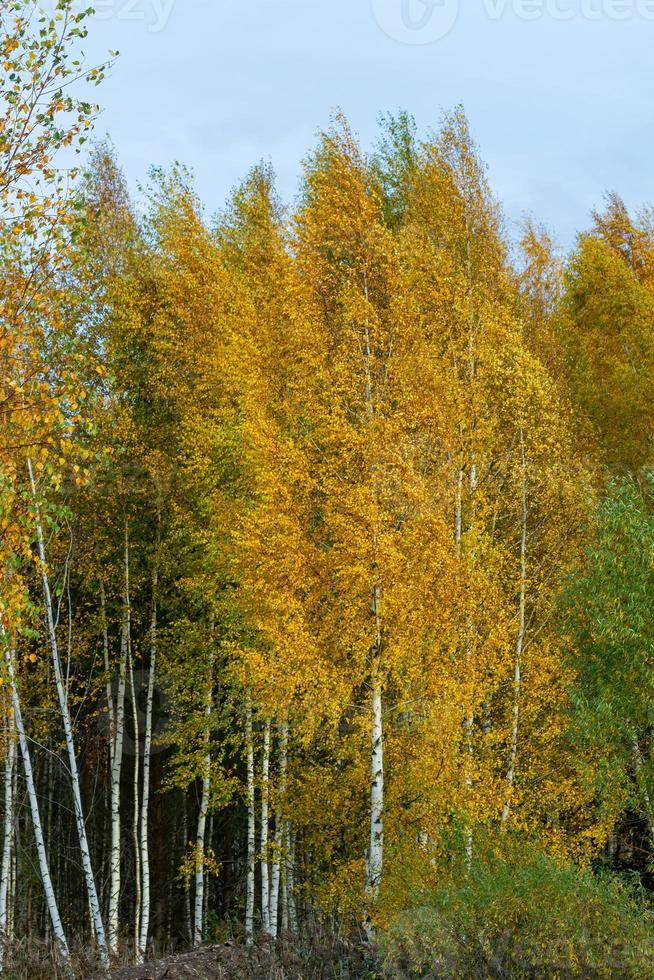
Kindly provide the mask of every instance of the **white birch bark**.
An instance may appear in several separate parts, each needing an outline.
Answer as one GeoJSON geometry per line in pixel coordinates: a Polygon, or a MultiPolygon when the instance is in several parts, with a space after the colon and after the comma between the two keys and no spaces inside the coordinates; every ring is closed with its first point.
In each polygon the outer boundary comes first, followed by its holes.
{"type": "Polygon", "coordinates": [[[69,950],[52,883],[44,839],[28,740],[25,731],[19,694],[16,682],[13,652],[8,644],[4,626],[0,625],[0,630],[5,641],[5,657],[10,683],[14,720],[22,758],[38,861],[41,880],[54,937],[59,951],[65,961],[69,959],[69,950]]]}
{"type": "Polygon", "coordinates": [[[108,927],[109,943],[112,954],[117,954],[119,939],[119,911],[121,880],[121,779],[125,724],[125,697],[126,689],[128,652],[130,644],[131,618],[129,551],[129,539],[127,522],[125,528],[124,553],[124,580],[123,617],[118,682],[115,709],[113,707],[113,696],[109,682],[110,717],[113,722],[109,742],[109,750],[111,770],[111,838],[110,861],[110,889],[108,927]]]}
{"type": "Polygon", "coordinates": [[[153,711],[157,645],[157,601],[158,573],[155,558],[155,565],[152,581],[152,608],[150,638],[150,661],[147,692],[144,743],[143,770],[143,782],[140,824],[140,839],[142,882],[140,935],[137,947],[137,962],[143,962],[147,946],[150,914],[150,879],[148,827],[153,711]]]}
{"type": "Polygon", "coordinates": [[[245,931],[247,945],[252,944],[254,931],[255,883],[256,837],[255,794],[255,777],[252,714],[251,702],[248,697],[246,708],[246,748],[247,770],[247,867],[246,890],[245,931]]]}
{"type": "Polygon", "coordinates": [[[501,829],[505,828],[510,812],[518,750],[520,707],[522,692],[522,659],[526,630],[526,604],[528,505],[526,464],[524,438],[524,431],[520,429],[521,471],[521,533],[520,556],[520,577],[518,623],[518,630],[515,651],[511,743],[506,778],[506,797],[501,817],[501,829]]]}
{"type": "Polygon", "coordinates": [[[279,762],[279,776],[278,797],[275,815],[275,824],[274,847],[271,877],[270,898],[269,930],[271,935],[276,939],[279,928],[279,902],[281,875],[282,868],[286,804],[288,741],[288,722],[285,715],[280,725],[279,762]]]}
{"type": "Polygon", "coordinates": [[[206,830],[211,784],[210,720],[213,704],[213,676],[211,672],[206,694],[205,705],[206,726],[205,739],[205,754],[203,760],[202,789],[198,818],[196,838],[195,879],[194,924],[193,944],[197,947],[201,944],[204,928],[203,914],[204,904],[206,830]]]}
{"type": "Polygon", "coordinates": [[[140,793],[139,789],[140,771],[140,735],[138,719],[138,706],[134,679],[133,658],[130,648],[129,659],[129,677],[132,712],[134,754],[133,781],[132,839],[133,837],[135,867],[134,876],[135,891],[134,906],[134,938],[135,954],[137,959],[140,941],[141,885],[141,858],[139,834],[139,801],[140,793]]]}
{"type": "Polygon", "coordinates": [[[369,844],[366,883],[366,892],[371,902],[377,900],[381,883],[383,866],[384,819],[384,784],[382,700],[381,685],[378,675],[373,676],[371,705],[372,717],[371,742],[371,776],[369,844]]]}
{"type": "Polygon", "coordinates": [[[109,959],[104,927],[93,871],[82,802],[78,768],[67,694],[61,668],[50,587],[47,571],[44,536],[37,496],[36,485],[31,460],[28,459],[28,469],[35,510],[37,537],[41,574],[46,610],[46,618],[50,641],[53,667],[67,751],[69,772],[73,797],[74,809],[83,871],[92,918],[92,922],[101,962],[108,966],[109,959]]]}
{"type": "MultiPolygon", "coordinates": [[[[10,866],[9,894],[8,899],[8,911],[7,932],[11,939],[15,934],[16,898],[18,867],[18,836],[19,830],[18,821],[14,825],[14,838],[10,866]]],[[[15,802],[18,798],[18,764],[14,766],[13,785],[13,796],[15,802]]],[[[52,924],[49,916],[46,916],[45,926],[49,944],[52,940],[52,924]]]]}
{"type": "Polygon", "coordinates": [[[285,867],[286,875],[286,897],[288,920],[288,929],[293,932],[298,932],[298,926],[297,909],[295,897],[295,868],[296,836],[290,821],[286,822],[286,863],[285,867]]]}
{"type": "Polygon", "coordinates": [[[270,754],[271,724],[270,717],[265,720],[262,754],[261,818],[260,837],[261,898],[261,907],[262,929],[264,933],[269,934],[271,929],[270,918],[270,894],[268,840],[269,806],[269,776],[270,754]]]}
{"type": "MultiPolygon", "coordinates": [[[[371,611],[375,626],[375,639],[372,647],[371,680],[371,774],[369,840],[366,864],[365,893],[372,904],[377,901],[381,884],[383,868],[384,822],[383,705],[380,671],[382,651],[381,602],[380,585],[376,581],[372,588],[371,611]]],[[[371,423],[374,419],[372,355],[369,326],[366,320],[364,327],[364,366],[367,410],[371,423]]],[[[363,272],[363,285],[365,300],[369,303],[369,294],[367,270],[364,263],[363,272]]],[[[374,937],[374,929],[369,912],[364,923],[369,940],[374,937]]],[[[380,498],[374,463],[372,470],[376,498],[380,498]]],[[[376,531],[373,537],[373,549],[377,548],[376,531]]]]}
{"type": "MultiPolygon", "coordinates": [[[[380,599],[380,587],[376,584],[373,588],[371,610],[375,623],[375,641],[373,646],[371,688],[371,775],[369,841],[366,868],[365,892],[371,904],[377,901],[381,885],[383,868],[384,822],[384,772],[383,749],[383,705],[380,672],[380,662],[382,643],[380,599]]],[[[374,938],[374,930],[369,912],[363,925],[370,941],[374,938]]]]}
{"type": "Polygon", "coordinates": [[[9,928],[10,880],[12,869],[15,818],[14,805],[14,774],[16,750],[16,745],[14,735],[15,728],[12,708],[8,707],[6,715],[7,720],[5,746],[4,777],[4,801],[3,846],[0,873],[0,973],[2,969],[6,942],[9,938],[9,928]]]}

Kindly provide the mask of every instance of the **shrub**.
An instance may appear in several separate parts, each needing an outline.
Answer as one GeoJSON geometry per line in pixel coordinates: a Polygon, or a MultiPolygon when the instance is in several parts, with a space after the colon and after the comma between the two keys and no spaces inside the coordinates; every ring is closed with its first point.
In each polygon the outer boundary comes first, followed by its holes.
{"type": "Polygon", "coordinates": [[[654,978],[654,918],[642,894],[626,880],[597,873],[554,860],[527,843],[514,841],[509,849],[503,840],[503,853],[490,847],[477,850],[470,871],[462,863],[447,868],[438,887],[415,894],[415,905],[390,920],[383,939],[391,976],[415,977],[510,978],[633,978],[639,980],[654,978]]]}

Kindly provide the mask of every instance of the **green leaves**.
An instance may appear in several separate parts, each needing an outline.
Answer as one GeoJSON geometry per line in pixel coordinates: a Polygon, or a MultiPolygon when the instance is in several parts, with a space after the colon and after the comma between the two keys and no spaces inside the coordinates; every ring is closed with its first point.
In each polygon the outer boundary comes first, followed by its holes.
{"type": "Polygon", "coordinates": [[[562,604],[563,627],[570,635],[568,659],[577,676],[572,689],[573,723],[571,735],[583,755],[590,751],[595,757],[589,764],[589,774],[597,765],[598,791],[615,795],[618,782],[628,790],[634,810],[642,812],[646,802],[642,787],[652,781],[651,734],[654,721],[654,620],[652,616],[654,582],[654,474],[646,470],[638,481],[629,478],[612,483],[598,511],[595,532],[579,572],[569,581],[562,604]],[[603,758],[612,760],[608,768],[597,762],[603,758]]]}

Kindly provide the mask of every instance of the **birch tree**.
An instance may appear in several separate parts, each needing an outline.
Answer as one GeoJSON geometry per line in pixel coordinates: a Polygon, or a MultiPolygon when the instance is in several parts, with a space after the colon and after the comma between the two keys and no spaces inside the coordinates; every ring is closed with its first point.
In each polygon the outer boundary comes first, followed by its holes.
{"type": "Polygon", "coordinates": [[[265,934],[270,934],[271,930],[270,915],[270,885],[269,872],[270,868],[269,851],[269,809],[270,781],[269,776],[270,766],[271,730],[271,721],[268,716],[264,722],[261,762],[261,804],[260,827],[260,851],[261,911],[262,929],[265,934]]]}
{"type": "Polygon", "coordinates": [[[194,917],[194,945],[199,946],[202,941],[204,926],[203,914],[204,910],[205,864],[207,846],[206,841],[207,817],[210,802],[211,784],[211,750],[210,746],[211,732],[210,720],[213,707],[213,675],[211,671],[209,678],[205,699],[205,718],[204,749],[201,782],[201,796],[198,816],[195,849],[195,894],[194,917]]]}
{"type": "Polygon", "coordinates": [[[275,809],[275,823],[274,844],[271,875],[270,900],[269,931],[274,938],[278,935],[279,925],[280,895],[285,885],[285,874],[284,869],[287,858],[284,851],[287,821],[286,810],[288,749],[289,728],[288,718],[285,714],[279,725],[279,756],[277,798],[275,809]]]}
{"type": "Polygon", "coordinates": [[[246,742],[247,787],[246,791],[247,813],[247,854],[245,927],[246,943],[251,945],[253,941],[254,929],[255,886],[256,842],[255,785],[254,752],[252,712],[251,703],[248,697],[246,705],[245,736],[246,742]]]}
{"type": "Polygon", "coordinates": [[[0,626],[5,647],[5,661],[10,682],[13,713],[21,753],[39,866],[39,870],[47,907],[57,947],[65,961],[69,958],[69,949],[53,887],[45,845],[38,799],[34,777],[30,750],[24,724],[15,668],[15,658],[4,625],[0,626]]]}
{"type": "MultiPolygon", "coordinates": [[[[138,958],[144,959],[148,941],[151,897],[150,899],[150,888],[149,839],[148,829],[150,788],[150,774],[153,728],[153,715],[156,671],[157,631],[158,547],[152,577],[152,606],[150,628],[150,660],[147,685],[143,759],[143,785],[140,818],[140,843],[142,879],[142,907],[138,948],[138,958]]],[[[157,534],[157,546],[160,541],[157,534]]]]}
{"type": "Polygon", "coordinates": [[[4,811],[2,859],[0,870],[0,933],[3,945],[0,954],[0,970],[1,968],[4,945],[9,938],[9,927],[10,917],[9,904],[11,900],[11,895],[9,885],[13,859],[15,814],[14,797],[14,772],[16,751],[15,746],[15,731],[13,709],[9,706],[6,710],[4,780],[4,811]]]}
{"type": "MultiPolygon", "coordinates": [[[[101,81],[105,67],[86,69],[76,56],[78,41],[86,36],[85,21],[89,12],[75,13],[70,2],[61,3],[58,21],[42,19],[37,28],[33,3],[9,0],[0,14],[0,132],[0,196],[2,238],[14,237],[13,260],[7,268],[10,289],[0,297],[1,349],[3,364],[12,368],[3,372],[9,397],[4,403],[3,468],[17,484],[25,460],[15,447],[34,448],[48,435],[54,442],[59,434],[57,391],[61,392],[62,384],[38,383],[49,377],[52,383],[56,367],[40,361],[45,348],[42,315],[48,311],[43,299],[57,273],[67,267],[71,256],[66,236],[73,210],[62,172],[57,167],[58,152],[65,147],[80,147],[97,108],[70,93],[70,85],[78,80],[101,81]],[[20,415],[30,405],[29,420],[20,415]]],[[[6,662],[11,684],[13,713],[23,761],[42,882],[55,939],[65,958],[69,952],[50,878],[31,760],[20,703],[13,652],[7,645],[6,662]]],[[[89,856],[73,751],[70,762],[81,849],[100,953],[105,953],[104,935],[89,856]]],[[[58,665],[44,554],[43,535],[37,507],[37,530],[48,621],[54,661],[58,665]]],[[[62,713],[69,750],[72,746],[69,716],[62,701],[62,713]]],[[[60,671],[56,671],[59,697],[65,694],[60,671]]],[[[51,322],[61,324],[56,314],[51,322]]]]}
{"type": "Polygon", "coordinates": [[[134,881],[135,885],[134,908],[134,948],[138,951],[140,947],[141,911],[141,890],[142,886],[141,869],[141,856],[139,832],[140,798],[140,741],[139,714],[134,675],[134,660],[131,646],[128,655],[128,670],[130,701],[132,712],[133,740],[133,796],[132,833],[134,856],[134,881]]]}
{"type": "Polygon", "coordinates": [[[108,964],[108,953],[102,916],[91,859],[91,855],[86,831],[85,814],[82,800],[76,751],[67,693],[60,661],[53,606],[46,561],[45,542],[32,460],[28,458],[27,464],[35,511],[35,517],[39,559],[46,613],[46,620],[51,650],[53,668],[66,744],[68,763],[82,863],[94,930],[102,964],[108,964]]]}
{"type": "MultiPolygon", "coordinates": [[[[117,951],[119,939],[119,908],[121,884],[121,777],[125,728],[125,700],[127,681],[127,670],[131,628],[131,609],[129,567],[129,542],[127,523],[124,532],[124,566],[123,619],[121,631],[120,657],[115,706],[111,708],[114,724],[111,731],[109,740],[111,807],[110,889],[109,904],[109,937],[110,947],[113,953],[117,951]]],[[[113,694],[110,694],[109,703],[113,704],[113,694]]]]}
{"type": "Polygon", "coordinates": [[[338,653],[351,693],[339,692],[343,703],[356,704],[365,690],[361,722],[368,727],[369,797],[365,890],[371,908],[379,898],[383,872],[386,800],[384,750],[384,688],[391,684],[399,692],[407,626],[397,587],[407,570],[408,542],[423,516],[416,506],[420,476],[413,468],[413,447],[402,413],[392,411],[395,398],[406,406],[416,395],[409,379],[420,340],[415,322],[403,305],[405,295],[397,251],[383,218],[382,192],[347,126],[341,121],[324,137],[307,170],[304,204],[297,218],[299,263],[323,312],[319,338],[332,392],[328,405],[318,397],[314,409],[321,451],[312,461],[327,499],[324,519],[330,541],[324,570],[339,597],[323,618],[323,641],[338,653]],[[401,469],[405,483],[400,490],[397,475],[401,469]]]}

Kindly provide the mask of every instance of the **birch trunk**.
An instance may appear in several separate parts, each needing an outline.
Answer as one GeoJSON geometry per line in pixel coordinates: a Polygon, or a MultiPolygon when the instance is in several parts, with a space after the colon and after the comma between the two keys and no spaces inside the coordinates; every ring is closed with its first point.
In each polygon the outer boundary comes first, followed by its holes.
{"type": "Polygon", "coordinates": [[[147,693],[144,742],[143,771],[143,783],[140,825],[140,839],[142,882],[142,904],[140,934],[137,949],[137,962],[143,962],[147,946],[150,914],[150,877],[148,827],[153,710],[157,645],[157,603],[158,571],[155,563],[152,584],[152,607],[150,645],[150,662],[147,693]]]}
{"type": "MultiPolygon", "coordinates": [[[[383,867],[384,770],[383,761],[383,709],[380,671],[382,651],[381,602],[380,585],[376,581],[372,590],[371,611],[375,626],[375,638],[372,649],[371,732],[371,777],[369,843],[366,865],[365,891],[372,904],[377,900],[381,883],[383,867]]],[[[370,421],[374,421],[375,411],[373,393],[372,351],[369,326],[366,319],[364,327],[364,368],[367,410],[370,421]]],[[[366,303],[370,302],[367,269],[363,264],[363,286],[366,303]]],[[[376,499],[379,503],[379,488],[375,462],[371,467],[376,499]]],[[[371,918],[368,913],[364,925],[369,939],[373,939],[374,931],[371,918]]],[[[377,549],[377,535],[375,530],[372,543],[375,554],[377,549]]],[[[375,576],[377,571],[375,558],[375,576]]]]}
{"type": "Polygon", "coordinates": [[[195,880],[194,925],[193,945],[197,947],[201,944],[204,927],[203,915],[204,903],[205,867],[206,829],[211,783],[210,718],[213,705],[213,679],[211,675],[208,686],[205,704],[206,727],[205,740],[205,753],[203,761],[202,790],[198,819],[196,839],[195,880]]]}
{"type": "MultiPolygon", "coordinates": [[[[16,900],[17,878],[18,833],[19,831],[17,819],[13,826],[13,845],[11,855],[9,874],[9,889],[7,903],[7,935],[11,940],[15,935],[16,900]]],[[[18,796],[18,751],[16,748],[16,761],[13,774],[13,794],[14,806],[18,796]]],[[[44,930],[48,935],[48,943],[52,941],[51,931],[52,924],[46,910],[44,930]]]]}
{"type": "Polygon", "coordinates": [[[124,581],[123,618],[118,683],[115,710],[113,708],[113,695],[108,681],[110,716],[113,722],[109,745],[111,772],[111,833],[110,888],[108,927],[110,949],[113,954],[118,952],[119,932],[119,911],[121,880],[121,781],[125,723],[125,701],[128,651],[130,643],[131,622],[129,547],[128,526],[126,522],[125,527],[124,556],[124,581]]]}
{"type": "Polygon", "coordinates": [[[297,909],[295,899],[295,860],[296,838],[290,820],[286,825],[286,851],[287,855],[286,860],[286,896],[288,920],[288,928],[293,932],[297,932],[298,928],[297,909]]]}
{"type": "MultiPolygon", "coordinates": [[[[15,936],[16,905],[15,901],[16,897],[18,870],[19,832],[19,823],[17,820],[14,825],[14,839],[12,853],[9,888],[8,911],[8,931],[10,936],[15,936]]],[[[17,751],[17,761],[14,768],[13,785],[13,796],[15,802],[18,797],[18,749],[17,751]]],[[[53,926],[46,910],[45,922],[49,935],[49,942],[52,939],[51,932],[53,926]]],[[[14,727],[16,727],[15,717],[14,719],[14,727]]]]}
{"type": "Polygon", "coordinates": [[[103,921],[96,887],[86,829],[84,811],[82,802],[78,768],[67,694],[62,674],[46,560],[44,536],[37,496],[36,485],[31,460],[27,463],[35,511],[38,548],[42,583],[46,608],[46,617],[50,641],[53,667],[67,751],[69,772],[73,796],[75,816],[84,876],[92,918],[93,927],[102,965],[108,965],[109,959],[103,921]]]}
{"type": "Polygon", "coordinates": [[[373,902],[377,900],[382,879],[384,827],[383,823],[384,809],[383,729],[381,684],[378,676],[374,676],[371,704],[372,714],[370,820],[369,847],[367,867],[366,893],[373,902]]]}
{"type": "MultiPolygon", "coordinates": [[[[465,649],[466,670],[470,691],[470,702],[465,722],[465,737],[466,749],[465,772],[465,784],[468,795],[470,797],[473,781],[474,753],[474,727],[475,723],[473,679],[473,646],[474,622],[470,620],[468,626],[465,649]]],[[[470,527],[473,528],[475,523],[475,494],[477,486],[477,470],[473,452],[470,466],[469,487],[471,506],[471,514],[470,527]]],[[[469,871],[472,865],[473,849],[473,828],[469,825],[466,830],[465,840],[466,862],[469,871]]],[[[474,359],[471,353],[471,382],[474,377],[474,359]]],[[[474,561],[474,551],[470,554],[474,561]]]]}
{"type": "MultiPolygon", "coordinates": [[[[16,683],[13,652],[6,643],[5,656],[10,683],[14,720],[22,758],[39,866],[39,870],[48,912],[57,946],[64,960],[69,960],[69,950],[52,883],[45,845],[28,740],[25,732],[19,695],[16,683]]],[[[7,639],[4,627],[0,625],[5,643],[7,639]]]]}
{"type": "Polygon", "coordinates": [[[513,791],[518,747],[521,697],[522,693],[522,659],[526,630],[526,597],[528,506],[525,449],[523,429],[520,433],[521,467],[521,534],[520,557],[520,578],[518,628],[515,651],[511,745],[506,778],[506,797],[501,818],[501,829],[505,828],[509,816],[513,791]]]}
{"type": "MultiPolygon", "coordinates": [[[[371,776],[369,842],[366,869],[365,891],[371,905],[377,901],[381,885],[383,866],[384,824],[384,773],[383,750],[383,708],[380,670],[379,672],[382,644],[380,597],[380,587],[376,584],[373,588],[371,610],[375,623],[375,638],[372,661],[371,720],[371,776]]],[[[370,941],[374,938],[374,929],[369,911],[363,924],[370,941]]]]}
{"type": "Polygon", "coordinates": [[[274,850],[271,879],[270,900],[270,933],[275,939],[278,935],[279,921],[278,913],[284,838],[286,804],[288,740],[288,722],[285,716],[280,726],[279,769],[279,784],[278,799],[275,816],[274,850]]]}
{"type": "Polygon", "coordinates": [[[7,723],[6,746],[4,769],[4,815],[2,860],[0,874],[0,973],[3,965],[5,944],[9,938],[9,907],[10,891],[9,887],[12,868],[15,818],[14,807],[14,777],[16,746],[14,735],[13,709],[7,708],[7,723]]]}
{"type": "Polygon", "coordinates": [[[132,710],[134,756],[133,779],[133,799],[132,832],[134,851],[135,868],[134,875],[135,888],[134,909],[134,938],[135,954],[137,959],[140,941],[141,885],[141,873],[139,827],[139,811],[140,749],[140,734],[138,720],[138,706],[134,681],[133,658],[130,648],[129,657],[129,673],[132,710]]]}
{"type": "Polygon", "coordinates": [[[270,896],[268,840],[269,802],[269,774],[271,723],[268,717],[265,722],[263,743],[262,760],[261,816],[260,839],[261,894],[261,908],[262,928],[265,934],[270,934],[270,896]]]}
{"type": "MultiPolygon", "coordinates": [[[[474,384],[476,376],[476,321],[474,305],[474,283],[472,259],[472,241],[470,216],[466,209],[465,221],[466,271],[468,310],[468,381],[471,403],[471,413],[474,418],[474,384]]],[[[472,789],[474,757],[474,726],[475,722],[473,680],[472,674],[473,654],[472,640],[474,624],[469,622],[465,650],[466,670],[470,693],[470,702],[464,725],[466,753],[464,781],[467,793],[469,798],[472,789]]],[[[474,444],[470,448],[470,463],[469,486],[471,513],[469,529],[474,528],[476,518],[475,497],[477,485],[477,474],[474,444]]],[[[469,817],[465,835],[466,868],[471,869],[473,853],[473,832],[469,817]]],[[[461,538],[459,538],[459,554],[461,551],[461,538]]],[[[471,556],[474,561],[474,552],[471,556]]]]}
{"type": "Polygon", "coordinates": [[[246,891],[245,930],[247,945],[252,944],[254,931],[255,881],[256,837],[255,792],[254,754],[253,739],[252,712],[251,703],[248,697],[246,708],[246,746],[247,768],[247,868],[246,891]]]}

